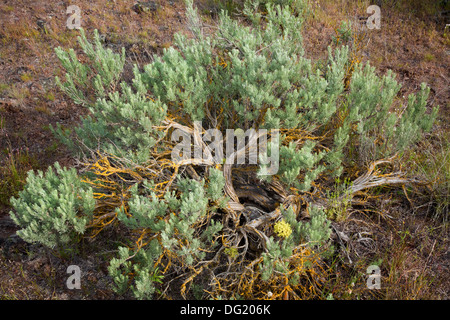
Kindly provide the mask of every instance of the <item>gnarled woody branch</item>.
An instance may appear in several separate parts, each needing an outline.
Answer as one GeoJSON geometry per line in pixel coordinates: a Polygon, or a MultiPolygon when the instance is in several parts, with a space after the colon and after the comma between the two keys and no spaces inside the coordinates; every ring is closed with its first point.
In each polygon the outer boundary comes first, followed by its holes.
{"type": "MultiPolygon", "coordinates": [[[[247,144],[240,149],[235,151],[227,157],[226,161],[223,167],[223,172],[225,179],[225,194],[231,199],[228,204],[230,210],[241,211],[245,208],[240,202],[232,183],[232,176],[231,178],[233,164],[236,158],[239,158],[252,148],[257,145],[257,142],[260,136],[267,134],[264,132],[260,132],[250,136],[247,144]]],[[[180,165],[192,164],[197,165],[207,165],[211,166],[214,165],[212,153],[211,149],[203,142],[200,133],[203,130],[201,126],[195,125],[193,129],[173,121],[167,120],[164,122],[167,126],[166,129],[172,127],[180,130],[194,137],[194,146],[199,146],[203,152],[203,159],[186,159],[176,163],[180,165]]]]}
{"type": "Polygon", "coordinates": [[[362,190],[378,186],[385,185],[406,184],[411,183],[424,185],[426,182],[411,178],[404,178],[404,173],[400,172],[396,172],[383,175],[378,175],[375,169],[379,165],[385,163],[391,163],[396,158],[397,154],[389,158],[376,161],[370,164],[367,172],[363,175],[354,180],[351,186],[347,189],[347,193],[344,193],[344,195],[351,195],[356,193],[362,190]]]}
{"type": "MultiPolygon", "coordinates": [[[[397,155],[393,157],[376,161],[370,164],[366,173],[354,180],[352,184],[340,198],[351,196],[362,190],[383,185],[408,184],[408,183],[423,184],[425,182],[409,178],[405,178],[402,172],[394,172],[387,174],[380,175],[376,168],[381,164],[392,163],[397,155]]],[[[259,138],[266,133],[260,132],[250,136],[247,144],[227,157],[227,160],[223,166],[223,174],[225,178],[225,193],[230,199],[227,209],[236,212],[242,211],[245,207],[241,204],[238,196],[233,186],[232,177],[232,167],[235,159],[244,156],[252,147],[256,145],[259,138]]],[[[201,148],[203,151],[204,159],[186,159],[181,161],[178,165],[185,165],[189,164],[210,166],[214,165],[211,149],[203,142],[200,133],[203,128],[196,126],[190,128],[169,120],[166,124],[170,127],[182,130],[186,133],[194,136],[194,145],[201,148]]],[[[265,242],[267,236],[257,229],[263,225],[276,220],[280,217],[281,213],[280,207],[246,223],[242,229],[256,234],[265,242]]],[[[299,196],[290,195],[288,196],[279,194],[283,200],[280,206],[286,208],[293,205],[295,212],[298,212],[299,208],[297,204],[299,196]]],[[[322,199],[312,199],[308,201],[311,206],[317,206],[324,207],[327,203],[322,199]]]]}
{"type": "Polygon", "coordinates": [[[225,179],[225,194],[230,197],[232,201],[229,205],[236,211],[243,211],[244,207],[239,201],[239,199],[233,186],[232,179],[231,174],[232,176],[232,168],[235,158],[239,158],[252,148],[257,145],[257,140],[258,142],[259,137],[267,133],[263,132],[259,132],[258,134],[251,135],[247,144],[242,148],[233,152],[229,157],[223,167],[223,172],[225,179]]]}
{"type": "MultiPolygon", "coordinates": [[[[354,180],[353,184],[350,186],[341,198],[345,196],[351,196],[364,189],[370,188],[383,185],[408,184],[408,183],[421,184],[426,184],[426,182],[414,179],[407,178],[403,178],[403,172],[398,172],[382,175],[378,175],[376,169],[377,166],[384,163],[391,163],[396,156],[396,155],[388,159],[379,160],[371,163],[366,173],[358,178],[354,180]]],[[[259,235],[263,241],[268,237],[261,236],[261,231],[256,232],[256,229],[269,222],[277,220],[281,215],[280,207],[279,207],[274,210],[248,222],[244,227],[244,229],[259,235]]],[[[280,205],[286,208],[293,205],[297,211],[295,199],[297,196],[291,195],[284,198],[284,202],[280,205]]],[[[318,206],[323,207],[323,200],[315,202],[311,202],[309,206],[318,206]]]]}

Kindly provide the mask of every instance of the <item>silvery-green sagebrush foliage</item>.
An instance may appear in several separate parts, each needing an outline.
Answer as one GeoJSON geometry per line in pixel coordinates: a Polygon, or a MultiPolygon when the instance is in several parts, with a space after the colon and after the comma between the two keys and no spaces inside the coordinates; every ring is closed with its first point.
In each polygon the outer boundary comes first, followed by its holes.
{"type": "Polygon", "coordinates": [[[15,211],[10,213],[12,219],[21,229],[16,233],[27,242],[36,242],[52,248],[66,244],[72,240],[74,236],[83,234],[93,212],[95,205],[92,189],[82,183],[74,169],[61,168],[58,162],[49,168],[45,174],[41,170],[36,173],[29,170],[25,188],[20,192],[18,198],[11,198],[11,203],[15,211]]]}
{"type": "MultiPolygon", "coordinates": [[[[245,129],[253,127],[270,128],[303,128],[319,135],[338,112],[346,116],[336,132],[332,147],[328,152],[315,153],[313,144],[302,146],[283,146],[282,151],[286,156],[281,168],[283,179],[291,185],[300,172],[311,172],[299,188],[306,190],[324,168],[318,163],[329,165],[340,173],[343,150],[348,142],[353,126],[357,126],[356,134],[367,139],[375,139],[381,136],[383,143],[378,149],[391,154],[402,150],[430,128],[437,113],[437,107],[430,116],[424,113],[429,90],[424,84],[418,95],[411,95],[406,110],[401,117],[389,110],[401,86],[390,72],[380,78],[370,65],[360,66],[354,71],[349,92],[344,92],[343,78],[348,57],[348,47],[337,48],[334,52],[330,49],[325,75],[314,69],[310,60],[304,57],[301,32],[303,20],[293,15],[290,8],[268,5],[264,19],[247,6],[245,11],[255,26],[247,27],[225,15],[221,16],[215,36],[203,36],[194,10],[188,10],[191,20],[191,29],[196,36],[193,40],[177,34],[174,45],[141,70],[135,65],[133,85],[118,83],[118,76],[123,71],[123,56],[102,48],[98,33],[94,38],[94,45],[89,44],[83,32],[79,42],[94,67],[85,66],[78,61],[73,51],[65,52],[58,48],[57,53],[67,72],[67,81],[60,86],[75,100],[87,105],[91,113],[75,131],[75,136],[84,143],[79,148],[87,147],[129,157],[138,162],[145,162],[148,150],[160,136],[152,126],[160,124],[168,112],[181,113],[190,122],[197,120],[208,122],[207,112],[215,114],[222,109],[224,114],[235,117],[225,117],[224,127],[233,126],[245,129]],[[88,89],[95,92],[96,101],[88,101],[84,92],[89,81],[88,89]],[[209,105],[215,105],[214,110],[209,110],[209,105]],[[222,59],[227,66],[223,68],[222,59]]],[[[76,147],[69,132],[59,128],[58,133],[69,146],[76,147]]]]}
{"type": "MultiPolygon", "coordinates": [[[[126,56],[104,48],[97,32],[91,44],[82,30],[79,42],[90,63],[82,65],[74,51],[55,50],[66,72],[65,82],[57,79],[59,85],[74,101],[87,107],[90,112],[73,131],[59,126],[54,131],[66,145],[79,154],[89,155],[91,151],[110,154],[137,164],[145,164],[152,148],[158,150],[162,134],[157,128],[167,116],[176,115],[181,124],[192,127],[193,121],[201,120],[204,128],[236,128],[295,129],[312,137],[326,137],[320,146],[317,139],[280,140],[280,165],[277,178],[288,187],[294,187],[300,192],[309,191],[318,178],[332,178],[342,174],[349,146],[354,143],[371,146],[370,160],[376,160],[403,151],[430,129],[437,114],[437,108],[427,115],[426,106],[429,90],[424,84],[418,94],[411,94],[402,113],[393,112],[392,107],[401,87],[391,72],[379,77],[370,65],[359,65],[354,70],[348,90],[343,86],[350,52],[345,46],[329,50],[325,72],[314,67],[313,63],[305,57],[302,42],[302,9],[306,3],[296,0],[296,11],[288,6],[275,6],[268,0],[265,15],[258,10],[259,6],[247,3],[244,10],[247,20],[245,24],[222,14],[212,35],[205,35],[191,0],[187,0],[187,15],[193,39],[180,34],[175,36],[174,46],[165,50],[150,63],[133,69],[134,78],[130,83],[120,82],[126,56]]],[[[125,214],[122,206],[115,211],[121,224],[132,230],[147,228],[156,238],[137,251],[121,246],[119,256],[111,261],[109,272],[116,282],[118,291],[125,291],[129,286],[137,298],[150,298],[155,290],[155,283],[161,281],[161,271],[154,267],[156,261],[164,251],[176,252],[176,261],[187,267],[203,259],[208,250],[214,251],[217,245],[213,240],[223,228],[219,220],[211,219],[211,214],[226,203],[223,173],[210,167],[208,182],[182,178],[160,199],[152,191],[152,181],[130,189],[129,212],[125,214]],[[206,225],[203,230],[191,228],[203,221],[206,225]]],[[[94,207],[92,190],[84,187],[75,173],[55,166],[57,172],[30,174],[26,189],[12,203],[15,211],[12,215],[17,224],[23,228],[18,234],[28,241],[38,241],[49,246],[68,241],[72,232],[82,234],[94,207]]],[[[296,245],[307,243],[312,246],[322,246],[330,236],[329,222],[323,210],[311,206],[310,222],[298,222],[290,211],[282,212],[293,233],[281,241],[269,239],[264,257],[264,280],[271,276],[274,267],[289,267],[285,262],[296,245]]]]}
{"type": "MultiPolygon", "coordinates": [[[[297,221],[296,217],[291,208],[287,210],[282,209],[283,218],[289,225],[292,231],[288,237],[277,241],[271,236],[267,244],[268,250],[262,254],[263,258],[263,267],[261,271],[261,275],[263,279],[268,280],[274,271],[284,274],[289,274],[289,266],[286,262],[292,255],[294,249],[299,243],[306,244],[311,247],[316,247],[325,246],[330,237],[331,233],[330,224],[332,223],[327,218],[326,213],[320,208],[313,206],[310,210],[311,220],[308,222],[297,221]]],[[[290,281],[298,281],[298,274],[294,273],[290,281]]]]}
{"type": "Polygon", "coordinates": [[[67,71],[67,81],[60,86],[75,100],[86,104],[91,112],[74,131],[74,135],[60,127],[56,131],[66,144],[75,149],[101,150],[141,163],[148,159],[148,152],[161,135],[155,128],[169,112],[182,115],[188,124],[201,119],[204,127],[214,126],[207,115],[217,116],[220,109],[225,116],[223,127],[258,128],[300,128],[320,136],[333,123],[338,113],[343,119],[336,130],[329,150],[316,151],[314,142],[309,141],[304,145],[282,145],[280,152],[283,156],[281,160],[280,175],[283,181],[302,190],[309,190],[311,183],[325,170],[331,170],[334,175],[341,175],[344,150],[352,135],[367,144],[375,145],[374,158],[391,155],[406,148],[430,128],[437,114],[437,107],[432,114],[425,114],[429,88],[423,85],[420,92],[409,97],[407,107],[401,116],[390,109],[401,87],[391,72],[381,77],[376,75],[373,67],[360,65],[354,72],[349,90],[344,92],[345,67],[348,62],[348,48],[344,46],[330,51],[325,74],[313,68],[312,62],[304,57],[301,30],[303,19],[292,14],[289,7],[275,7],[269,4],[264,19],[248,5],[244,11],[253,22],[254,26],[245,26],[225,15],[221,15],[216,34],[212,36],[203,35],[194,11],[187,9],[195,39],[175,35],[175,44],[141,70],[135,65],[132,85],[116,82],[123,68],[123,56],[102,48],[98,34],[94,38],[94,46],[88,43],[83,32],[79,43],[95,67],[90,68],[79,63],[74,53],[57,50],[58,56],[67,71]],[[89,78],[91,82],[89,88],[97,99],[90,102],[83,93],[89,78]],[[305,176],[302,182],[295,179],[301,174],[305,176]]]}
{"type": "Polygon", "coordinates": [[[147,90],[137,74],[132,86],[119,81],[124,68],[125,58],[124,48],[121,55],[113,53],[111,49],[105,49],[102,45],[99,34],[95,30],[93,44],[88,41],[82,29],[79,43],[90,62],[90,66],[81,64],[78,60],[73,50],[65,51],[60,48],[56,48],[56,53],[66,71],[66,82],[62,83],[57,77],[57,83],[63,91],[71,97],[75,103],[85,105],[91,113],[82,120],[82,124],[74,129],[75,137],[82,142],[77,145],[70,134],[70,130],[62,128],[59,124],[54,131],[66,145],[75,151],[98,150],[140,162],[144,162],[148,157],[148,150],[154,145],[159,133],[151,127],[157,125],[165,118],[166,106],[147,97],[147,90]]]}
{"type": "MultiPolygon", "coordinates": [[[[163,199],[158,199],[154,193],[137,194],[139,189],[135,188],[131,191],[132,197],[129,203],[128,217],[123,211],[119,212],[118,218],[124,225],[132,230],[146,228],[159,237],[161,241],[153,240],[143,249],[133,251],[126,247],[119,247],[119,258],[113,258],[108,269],[117,286],[116,290],[120,293],[124,292],[131,286],[134,296],[138,298],[150,298],[154,292],[155,288],[154,284],[158,278],[158,269],[154,267],[156,261],[164,250],[176,253],[176,257],[171,257],[173,263],[190,266],[196,261],[204,260],[206,252],[211,252],[220,244],[214,238],[221,230],[223,226],[219,221],[211,220],[210,224],[199,233],[195,226],[218,209],[208,205],[209,200],[219,200],[224,199],[223,189],[224,185],[223,176],[219,170],[210,168],[209,185],[205,187],[205,182],[188,179],[179,180],[176,190],[182,194],[178,199],[174,192],[166,193],[163,199]],[[133,279],[128,275],[134,274],[133,279]],[[176,216],[171,212],[177,212],[176,216]]],[[[146,182],[147,190],[152,186],[146,182]]]]}

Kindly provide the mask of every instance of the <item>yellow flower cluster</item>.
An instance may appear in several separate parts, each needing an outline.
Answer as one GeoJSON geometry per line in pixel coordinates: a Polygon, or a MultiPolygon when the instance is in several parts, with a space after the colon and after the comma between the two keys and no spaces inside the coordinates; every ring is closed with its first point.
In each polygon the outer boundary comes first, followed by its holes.
{"type": "Polygon", "coordinates": [[[281,220],[274,224],[274,230],[275,232],[279,237],[288,238],[292,232],[292,229],[290,225],[284,220],[281,220]]]}
{"type": "Polygon", "coordinates": [[[233,259],[238,256],[238,252],[237,248],[233,247],[228,247],[230,248],[225,248],[224,252],[233,259]]]}

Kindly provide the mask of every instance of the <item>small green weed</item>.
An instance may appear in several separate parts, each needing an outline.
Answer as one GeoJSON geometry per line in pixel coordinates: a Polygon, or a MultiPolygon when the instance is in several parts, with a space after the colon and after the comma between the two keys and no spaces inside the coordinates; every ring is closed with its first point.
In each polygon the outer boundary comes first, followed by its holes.
{"type": "Polygon", "coordinates": [[[27,148],[13,149],[10,147],[3,151],[6,155],[6,159],[0,168],[0,204],[8,206],[10,198],[13,196],[17,196],[18,192],[23,188],[28,171],[38,167],[38,163],[35,157],[30,155],[27,148]]]}
{"type": "Polygon", "coordinates": [[[349,180],[345,179],[342,185],[339,178],[336,178],[335,184],[334,191],[328,192],[327,190],[328,207],[326,211],[328,218],[334,220],[338,222],[345,221],[348,216],[348,210],[351,205],[351,195],[348,191],[351,184],[349,180]]]}
{"type": "Polygon", "coordinates": [[[435,60],[435,56],[434,55],[430,53],[426,53],[424,56],[424,60],[427,62],[430,62],[435,60]]]}
{"type": "Polygon", "coordinates": [[[23,82],[28,82],[32,80],[32,76],[28,73],[25,73],[20,76],[20,77],[23,82]]]}

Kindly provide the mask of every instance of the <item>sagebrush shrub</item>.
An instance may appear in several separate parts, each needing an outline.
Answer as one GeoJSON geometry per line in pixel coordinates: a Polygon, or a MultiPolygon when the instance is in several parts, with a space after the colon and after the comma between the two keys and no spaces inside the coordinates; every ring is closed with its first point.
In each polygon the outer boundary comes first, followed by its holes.
{"type": "MultiPolygon", "coordinates": [[[[20,234],[26,239],[53,245],[60,238],[66,242],[71,230],[82,234],[88,221],[95,236],[107,225],[128,230],[129,246],[120,246],[108,269],[120,293],[130,289],[137,298],[151,298],[160,286],[172,284],[163,277],[168,274],[183,279],[179,292],[184,297],[191,284],[201,285],[211,297],[267,298],[264,294],[270,287],[274,298],[281,297],[288,283],[292,297],[302,298],[313,294],[312,286],[305,286],[301,278],[321,264],[321,254],[328,249],[331,230],[323,205],[318,205],[326,196],[324,189],[345,172],[360,154],[349,150],[363,143],[373,145],[368,162],[400,153],[431,127],[438,109],[429,114],[425,112],[429,90],[424,84],[418,94],[410,96],[403,113],[391,109],[401,87],[392,72],[380,77],[369,64],[356,66],[347,89],[345,79],[349,58],[347,46],[329,49],[326,67],[320,71],[304,54],[301,29],[304,20],[299,9],[267,2],[264,14],[249,2],[244,9],[246,21],[235,21],[222,12],[214,33],[206,35],[191,0],[187,0],[188,25],[193,37],[177,34],[173,45],[145,66],[134,66],[132,83],[120,82],[125,57],[104,48],[96,32],[92,45],[81,32],[80,44],[89,62],[86,66],[79,62],[74,52],[57,49],[57,54],[67,72],[66,82],[57,81],[61,88],[77,103],[86,105],[90,112],[74,130],[55,128],[55,133],[79,155],[84,155],[89,164],[82,180],[94,190],[95,208],[91,189],[84,189],[73,171],[58,171],[61,178],[40,175],[36,184],[32,175],[24,193],[14,202],[16,223],[26,228],[20,234]],[[259,151],[260,160],[279,147],[279,171],[271,176],[264,176],[265,165],[233,165],[194,158],[177,162],[170,158],[174,143],[169,135],[176,129],[195,137],[191,144],[206,153],[208,147],[200,137],[208,128],[224,132],[228,129],[276,129],[281,135],[279,143],[271,142],[266,151],[259,151]],[[47,208],[51,208],[52,221],[45,218],[47,208]],[[44,230],[54,230],[47,241],[44,230]],[[71,195],[76,190],[81,198],[71,195]]],[[[344,192],[349,198],[352,192],[383,183],[398,182],[396,175],[372,181],[374,167],[383,161],[371,165],[367,174],[344,192]]],[[[299,8],[304,8],[305,2],[295,1],[299,8]]]]}
{"type": "Polygon", "coordinates": [[[79,178],[75,169],[62,168],[57,162],[44,173],[40,170],[36,173],[29,171],[26,181],[25,189],[20,192],[18,198],[11,197],[11,204],[15,211],[9,212],[12,219],[21,229],[16,233],[27,242],[36,242],[52,248],[66,244],[74,240],[74,236],[81,235],[85,232],[87,224],[92,216],[95,205],[92,188],[84,184],[79,178]]]}

